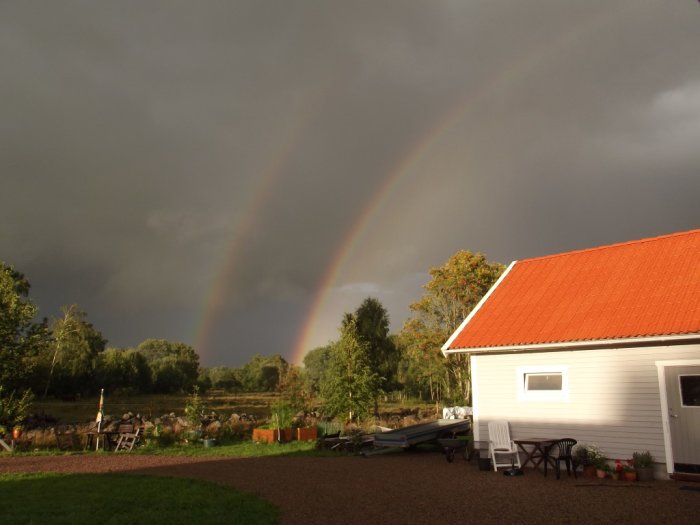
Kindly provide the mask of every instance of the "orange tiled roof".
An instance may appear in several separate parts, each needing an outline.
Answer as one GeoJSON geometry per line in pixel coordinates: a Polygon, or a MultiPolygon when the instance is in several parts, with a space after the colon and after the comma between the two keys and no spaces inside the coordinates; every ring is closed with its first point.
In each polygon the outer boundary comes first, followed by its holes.
{"type": "Polygon", "coordinates": [[[619,339],[700,333],[700,229],[686,232],[515,262],[505,277],[449,344],[449,350],[619,339]]]}

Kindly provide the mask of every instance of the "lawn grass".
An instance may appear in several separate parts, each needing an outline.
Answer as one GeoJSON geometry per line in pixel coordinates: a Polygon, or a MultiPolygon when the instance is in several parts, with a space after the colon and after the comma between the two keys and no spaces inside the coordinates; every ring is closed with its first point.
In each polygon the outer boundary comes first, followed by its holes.
{"type": "MultiPolygon", "coordinates": [[[[128,453],[138,455],[153,455],[191,457],[239,457],[243,458],[281,456],[310,456],[317,457],[338,456],[340,452],[317,449],[315,442],[305,442],[293,441],[289,443],[258,443],[251,441],[241,441],[235,443],[206,448],[199,443],[193,444],[185,444],[177,443],[164,447],[142,444],[138,446],[128,453]]],[[[12,455],[19,456],[87,455],[102,454],[114,454],[114,452],[108,451],[81,450],[77,451],[63,451],[53,448],[28,451],[15,451],[12,455]]],[[[4,456],[0,452],[0,457],[4,456]]]]}
{"type": "Polygon", "coordinates": [[[175,445],[163,448],[148,446],[138,446],[130,453],[137,454],[149,454],[173,456],[213,456],[236,457],[256,457],[300,455],[307,456],[321,456],[338,455],[334,451],[317,450],[315,442],[304,442],[294,441],[282,444],[272,443],[258,443],[251,441],[244,441],[236,443],[206,448],[198,444],[188,445],[175,445]]]}
{"type": "Polygon", "coordinates": [[[257,496],[205,481],[137,475],[99,474],[12,474],[0,475],[0,515],[3,523],[42,525],[93,525],[97,523],[104,525],[130,523],[166,523],[170,525],[198,523],[215,524],[246,523],[263,525],[277,523],[279,512],[275,506],[257,496]]]}

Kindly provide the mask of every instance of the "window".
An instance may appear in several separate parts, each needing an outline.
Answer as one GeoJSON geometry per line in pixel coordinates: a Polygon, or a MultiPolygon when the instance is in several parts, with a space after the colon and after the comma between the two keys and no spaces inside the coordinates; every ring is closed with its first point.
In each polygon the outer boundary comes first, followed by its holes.
{"type": "Polygon", "coordinates": [[[683,407],[700,407],[700,375],[679,375],[680,389],[682,404],[683,407]]]}
{"type": "Polygon", "coordinates": [[[529,392],[534,391],[561,391],[563,382],[562,373],[560,372],[556,372],[552,373],[524,373],[525,383],[525,390],[529,392]]]}
{"type": "Polygon", "coordinates": [[[550,365],[548,366],[539,366],[521,367],[517,369],[518,393],[519,400],[560,401],[568,401],[568,367],[561,365],[550,365]]]}

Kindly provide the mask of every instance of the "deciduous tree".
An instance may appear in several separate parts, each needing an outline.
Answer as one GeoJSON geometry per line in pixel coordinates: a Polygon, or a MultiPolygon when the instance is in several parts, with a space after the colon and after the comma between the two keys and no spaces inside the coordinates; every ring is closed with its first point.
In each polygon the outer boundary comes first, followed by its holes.
{"type": "Polygon", "coordinates": [[[0,261],[0,383],[4,388],[7,395],[18,389],[27,387],[26,381],[31,373],[31,358],[37,356],[46,349],[49,340],[46,322],[36,323],[34,319],[37,313],[37,308],[29,298],[30,284],[23,274],[19,272],[12,266],[0,261]]]}
{"type": "Polygon", "coordinates": [[[33,397],[32,392],[27,388],[27,381],[32,371],[32,365],[48,344],[48,334],[46,322],[34,323],[37,308],[29,298],[30,285],[28,280],[12,266],[0,261],[0,425],[10,425],[21,424],[26,416],[33,397]]]}
{"type": "Polygon", "coordinates": [[[136,348],[145,358],[151,369],[153,387],[154,391],[161,393],[190,392],[197,381],[199,369],[199,357],[192,347],[180,342],[173,342],[161,339],[146,339],[136,348]]]}
{"type": "Polygon", "coordinates": [[[321,392],[324,402],[324,410],[327,415],[347,417],[348,421],[366,418],[371,413],[371,409],[379,383],[379,377],[371,368],[368,345],[358,334],[355,319],[351,316],[346,316],[342,326],[340,340],[334,344],[329,362],[328,373],[324,374],[321,384],[321,392]]]}
{"type": "Polygon", "coordinates": [[[461,354],[443,358],[440,348],[487,292],[504,270],[503,264],[486,261],[484,254],[461,251],[454,254],[443,266],[430,268],[431,279],[425,286],[425,292],[421,299],[410,307],[415,314],[404,326],[400,335],[400,339],[408,359],[414,361],[416,370],[424,370],[418,382],[429,387],[432,399],[449,397],[462,402],[471,403],[469,355],[461,354]]]}
{"type": "Polygon", "coordinates": [[[79,309],[76,304],[62,307],[62,317],[53,319],[51,323],[52,340],[51,349],[52,358],[44,396],[48,393],[50,387],[57,393],[61,394],[66,393],[89,392],[94,388],[94,372],[98,354],[104,351],[107,341],[102,335],[87,319],[87,314],[79,309]]]}
{"type": "Polygon", "coordinates": [[[332,343],[328,345],[316,348],[308,352],[303,358],[304,370],[304,376],[310,391],[314,394],[320,394],[320,387],[323,377],[327,370],[333,347],[332,343]]]}

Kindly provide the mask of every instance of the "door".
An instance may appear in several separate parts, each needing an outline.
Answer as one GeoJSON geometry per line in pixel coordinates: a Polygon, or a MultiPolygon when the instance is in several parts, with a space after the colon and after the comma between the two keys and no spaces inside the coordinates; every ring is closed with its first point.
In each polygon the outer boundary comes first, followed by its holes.
{"type": "Polygon", "coordinates": [[[665,375],[668,405],[669,423],[673,455],[674,471],[700,473],[700,366],[689,366],[665,366],[665,375]]]}

